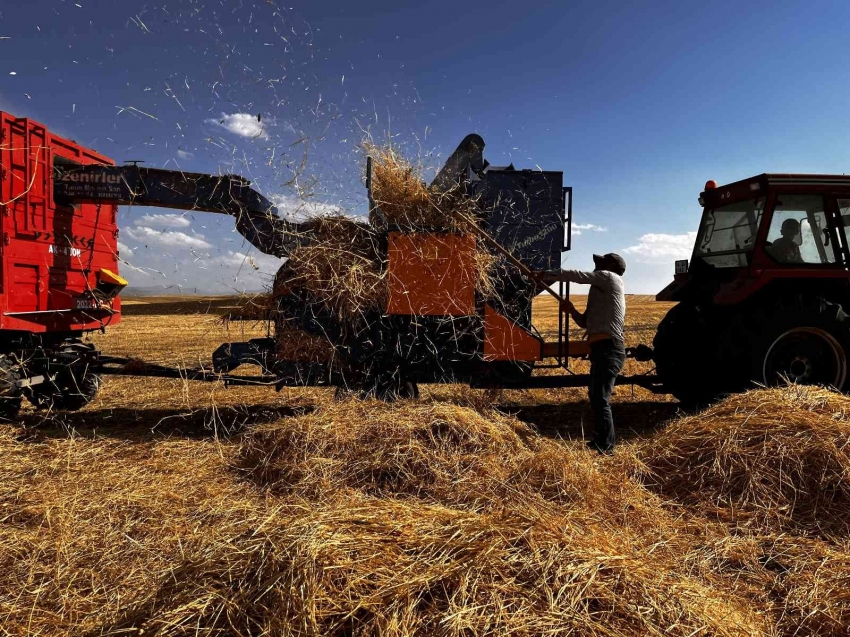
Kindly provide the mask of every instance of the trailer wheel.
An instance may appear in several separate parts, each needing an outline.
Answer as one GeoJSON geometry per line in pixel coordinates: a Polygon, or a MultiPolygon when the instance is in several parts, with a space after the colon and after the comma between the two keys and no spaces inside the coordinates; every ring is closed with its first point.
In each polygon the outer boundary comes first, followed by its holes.
{"type": "Polygon", "coordinates": [[[760,385],[773,386],[789,382],[796,384],[820,385],[843,389],[846,385],[848,373],[847,351],[850,347],[850,318],[839,305],[822,299],[807,299],[800,297],[788,301],[779,302],[758,313],[751,322],[751,331],[755,346],[751,366],[751,379],[760,385]]]}
{"type": "Polygon", "coordinates": [[[13,397],[6,397],[0,398],[0,422],[14,422],[16,421],[22,405],[22,396],[15,396],[13,397]]]}
{"type": "Polygon", "coordinates": [[[27,395],[28,400],[37,408],[67,411],[76,411],[88,405],[98,392],[102,384],[102,379],[100,375],[88,371],[87,368],[66,368],[59,372],[54,380],[35,386],[27,395]]]}
{"type": "Polygon", "coordinates": [[[19,372],[20,368],[6,355],[0,355],[0,421],[8,422],[16,420],[20,410],[22,402],[22,398],[20,391],[16,383],[20,376],[19,372]]]}

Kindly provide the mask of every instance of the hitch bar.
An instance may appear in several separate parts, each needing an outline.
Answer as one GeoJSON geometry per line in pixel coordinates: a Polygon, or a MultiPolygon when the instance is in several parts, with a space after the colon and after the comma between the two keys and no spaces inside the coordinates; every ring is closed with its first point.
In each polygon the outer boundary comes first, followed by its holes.
{"type": "Polygon", "coordinates": [[[273,386],[277,384],[278,378],[270,375],[252,376],[243,376],[217,372],[208,368],[200,367],[188,369],[172,367],[145,362],[135,359],[101,355],[97,366],[93,366],[99,374],[122,376],[137,376],[191,380],[213,382],[222,381],[227,385],[252,385],[273,386]]]}

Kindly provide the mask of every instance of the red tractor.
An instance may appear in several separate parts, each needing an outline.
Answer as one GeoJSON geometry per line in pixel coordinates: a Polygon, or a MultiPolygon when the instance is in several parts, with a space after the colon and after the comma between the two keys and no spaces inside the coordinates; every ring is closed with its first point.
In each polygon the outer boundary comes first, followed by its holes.
{"type": "Polygon", "coordinates": [[[678,301],[659,325],[652,354],[664,389],[686,403],[704,404],[725,393],[741,391],[757,384],[770,385],[787,382],[846,388],[850,346],[850,322],[842,308],[850,307],[850,254],[845,229],[850,213],[850,177],[835,175],[764,174],[720,187],[709,181],[699,200],[704,209],[691,262],[677,262],[675,280],[657,296],[658,300],[678,301]]]}

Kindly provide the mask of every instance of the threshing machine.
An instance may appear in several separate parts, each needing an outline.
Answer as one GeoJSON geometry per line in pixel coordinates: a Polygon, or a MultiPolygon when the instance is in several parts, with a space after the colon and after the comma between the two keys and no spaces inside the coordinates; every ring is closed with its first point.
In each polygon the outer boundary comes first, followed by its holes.
{"type": "MultiPolygon", "coordinates": [[[[531,272],[557,269],[571,244],[572,190],[564,186],[562,172],[493,167],[483,158],[484,140],[473,134],[464,139],[429,187],[437,190],[464,189],[480,203],[474,230],[458,231],[393,226],[373,199],[369,169],[370,224],[388,289],[384,304],[354,326],[325,313],[305,312],[304,292],[295,287],[275,296],[274,323],[322,339],[330,346],[330,354],[283,355],[287,331],[278,328],[273,336],[219,346],[208,365],[187,371],[104,355],[84,339],[84,334],[120,323],[120,292],[127,284],[118,273],[118,205],[156,206],[232,215],[239,233],[262,252],[283,258],[315,239],[312,224],[283,221],[272,204],[239,176],[188,173],[130,165],[117,166],[107,157],[54,134],[36,121],[0,114],[0,410],[12,418],[25,398],[41,408],[77,409],[88,403],[98,390],[103,374],[141,375],[276,386],[329,385],[383,397],[416,396],[418,383],[461,382],[477,387],[522,388],[584,386],[589,378],[569,370],[569,358],[587,355],[587,343],[569,340],[566,312],[559,310],[557,334],[547,342],[534,327],[531,302],[543,289],[531,272]],[[497,258],[496,293],[484,297],[475,287],[475,253],[483,247],[497,258]],[[245,364],[260,366],[260,375],[234,375],[245,364]]],[[[764,175],[721,187],[709,182],[700,199],[705,208],[691,261],[676,263],[677,277],[658,299],[680,301],[660,324],[653,350],[643,345],[626,351],[630,356],[656,362],[657,374],[625,376],[619,379],[696,404],[759,383],[790,381],[845,386],[850,338],[841,305],[850,302],[850,255],[844,228],[850,208],[850,179],[836,176],[764,175]]],[[[544,288],[561,300],[570,290],[561,283],[559,289],[544,288]]]]}

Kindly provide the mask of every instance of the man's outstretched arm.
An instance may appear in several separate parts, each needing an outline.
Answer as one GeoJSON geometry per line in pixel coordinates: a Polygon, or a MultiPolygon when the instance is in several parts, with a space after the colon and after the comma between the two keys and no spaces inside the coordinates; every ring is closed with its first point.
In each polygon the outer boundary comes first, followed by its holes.
{"type": "MultiPolygon", "coordinates": [[[[555,282],[572,282],[581,284],[594,285],[605,288],[608,283],[608,279],[602,276],[599,276],[597,272],[589,272],[574,270],[554,270],[556,271],[534,272],[534,278],[544,284],[549,284],[555,282]]],[[[576,324],[582,328],[586,328],[586,314],[578,311],[569,299],[565,299],[561,305],[561,309],[568,312],[576,324]]]]}
{"type": "Polygon", "coordinates": [[[592,285],[605,289],[609,286],[609,278],[601,272],[595,271],[563,270],[552,270],[543,272],[535,273],[537,279],[545,283],[564,282],[570,282],[579,284],[592,285]]]}

